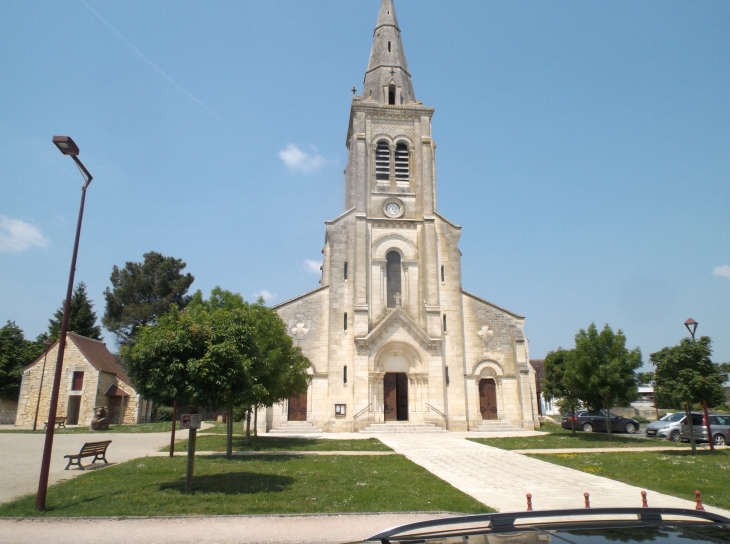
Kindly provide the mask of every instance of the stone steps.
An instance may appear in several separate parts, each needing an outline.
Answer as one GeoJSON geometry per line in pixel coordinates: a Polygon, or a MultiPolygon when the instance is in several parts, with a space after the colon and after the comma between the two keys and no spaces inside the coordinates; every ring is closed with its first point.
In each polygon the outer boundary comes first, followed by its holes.
{"type": "Polygon", "coordinates": [[[288,422],[283,422],[276,428],[270,430],[267,434],[317,434],[322,433],[322,430],[314,426],[311,422],[303,421],[286,421],[288,422]]]}
{"type": "Polygon", "coordinates": [[[479,432],[520,432],[525,430],[521,427],[517,426],[508,421],[490,420],[484,420],[470,429],[470,431],[479,432]]]}
{"type": "Polygon", "coordinates": [[[440,433],[447,432],[440,427],[430,423],[423,423],[423,424],[404,422],[390,422],[386,423],[382,423],[372,424],[360,431],[360,433],[370,434],[387,433],[440,433]]]}

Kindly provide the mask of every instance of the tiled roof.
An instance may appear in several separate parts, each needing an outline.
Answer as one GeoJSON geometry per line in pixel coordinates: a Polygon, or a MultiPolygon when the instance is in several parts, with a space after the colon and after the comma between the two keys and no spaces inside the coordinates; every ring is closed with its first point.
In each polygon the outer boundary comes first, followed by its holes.
{"type": "Polygon", "coordinates": [[[73,333],[67,333],[68,339],[72,341],[93,367],[100,371],[116,375],[123,382],[131,386],[131,381],[123,369],[117,362],[114,356],[107,348],[104,342],[87,338],[73,333]]]}

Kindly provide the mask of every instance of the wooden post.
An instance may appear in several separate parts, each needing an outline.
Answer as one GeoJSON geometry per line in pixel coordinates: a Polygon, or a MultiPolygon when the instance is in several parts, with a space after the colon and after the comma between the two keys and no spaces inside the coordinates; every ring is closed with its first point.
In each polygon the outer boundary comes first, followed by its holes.
{"type": "Polygon", "coordinates": [[[590,496],[588,492],[585,492],[584,494],[585,508],[590,508],[590,500],[589,498],[590,496]]]}
{"type": "Polygon", "coordinates": [[[172,422],[171,437],[169,455],[171,458],[174,457],[174,450],[175,436],[177,420],[177,400],[174,400],[173,407],[172,422]]]}
{"type": "Polygon", "coordinates": [[[532,503],[532,496],[529,492],[527,495],[526,493],[527,503],[527,511],[531,511],[533,510],[532,503]]]}
{"type": "Polygon", "coordinates": [[[642,507],[648,507],[647,496],[647,492],[645,491],[641,491],[642,501],[642,507]]]}
{"type": "Polygon", "coordinates": [[[195,449],[195,445],[197,429],[191,429],[189,430],[188,451],[186,474],[185,492],[188,493],[192,491],[192,479],[194,468],[195,449]]]}

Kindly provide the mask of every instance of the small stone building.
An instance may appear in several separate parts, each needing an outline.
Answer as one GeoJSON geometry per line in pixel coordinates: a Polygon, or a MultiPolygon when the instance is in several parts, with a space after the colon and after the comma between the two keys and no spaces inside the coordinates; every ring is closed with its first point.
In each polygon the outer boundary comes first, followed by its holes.
{"type": "MultiPolygon", "coordinates": [[[[89,425],[94,416],[93,407],[104,406],[108,409],[111,424],[132,424],[149,420],[152,404],[139,396],[122,368],[103,342],[91,339],[68,332],[61,378],[57,416],[66,416],[68,425],[89,425]]],[[[32,426],[38,406],[38,427],[42,428],[43,422],[47,421],[58,350],[58,340],[49,349],[47,356],[42,355],[24,370],[21,384],[15,426],[32,426]]]]}

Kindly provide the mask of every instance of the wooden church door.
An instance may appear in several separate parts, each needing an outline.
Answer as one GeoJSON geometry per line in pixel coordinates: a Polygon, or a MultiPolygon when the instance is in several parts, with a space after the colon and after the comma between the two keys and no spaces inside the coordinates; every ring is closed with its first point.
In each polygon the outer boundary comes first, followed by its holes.
{"type": "Polygon", "coordinates": [[[496,385],[494,380],[490,379],[484,379],[479,382],[479,390],[480,410],[483,420],[495,420],[498,418],[498,414],[496,394],[496,385]]]}

